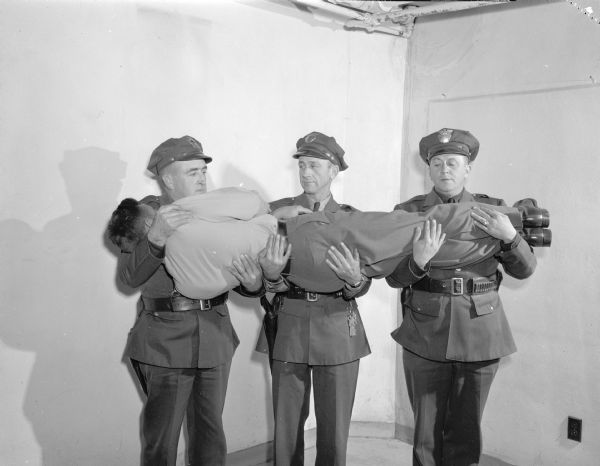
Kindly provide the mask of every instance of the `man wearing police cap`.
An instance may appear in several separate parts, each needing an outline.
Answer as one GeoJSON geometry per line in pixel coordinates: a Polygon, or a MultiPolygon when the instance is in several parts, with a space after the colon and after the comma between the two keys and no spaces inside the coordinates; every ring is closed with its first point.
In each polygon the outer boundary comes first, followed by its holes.
{"type": "MultiPolygon", "coordinates": [[[[121,252],[117,273],[124,284],[141,290],[140,311],[128,338],[125,355],[131,359],[142,388],[146,394],[141,421],[142,466],[176,465],[177,447],[183,419],[187,413],[188,437],[188,465],[224,465],[227,450],[222,421],[222,415],[232,356],[239,341],[231,322],[226,302],[228,293],[209,299],[190,299],[178,293],[164,263],[166,241],[175,230],[191,220],[191,213],[171,203],[189,195],[206,192],[206,169],[212,158],[204,153],[201,143],[189,136],[168,139],[153,150],[147,169],[155,176],[163,191],[162,196],[149,196],[140,201],[153,207],[157,212],[146,236],[137,244],[132,252],[121,252]]],[[[245,256],[233,263],[242,286],[235,289],[242,294],[252,296],[264,293],[260,267],[245,256]]]]}
{"type": "MultiPolygon", "coordinates": [[[[371,280],[361,275],[358,251],[351,251],[344,244],[332,245],[328,251],[328,264],[346,285],[332,293],[319,293],[301,288],[286,278],[285,267],[290,256],[311,252],[292,249],[283,235],[276,235],[269,238],[264,254],[259,255],[267,290],[276,293],[274,300],[278,318],[278,327],[272,354],[272,385],[275,422],[274,452],[276,466],[304,465],[304,425],[309,413],[311,374],[317,424],[316,465],[345,465],[348,434],[355,393],[360,358],[371,353],[355,299],[367,292],[371,280]]],[[[298,140],[294,157],[298,159],[299,179],[304,193],[294,197],[281,199],[270,204],[273,210],[293,209],[295,214],[316,211],[356,210],[349,206],[337,204],[330,191],[331,184],[338,172],[348,167],[344,159],[344,152],[335,139],[319,132],[312,132],[298,140]]]]}
{"type": "MultiPolygon", "coordinates": [[[[447,269],[432,267],[430,262],[443,241],[441,227],[434,223],[426,223],[413,237],[413,256],[405,259],[386,280],[390,286],[402,289],[403,322],[391,335],[404,348],[403,359],[406,382],[415,422],[413,464],[421,466],[445,465],[450,466],[478,465],[482,449],[480,422],[491,384],[497,371],[500,358],[517,351],[498,293],[503,274],[497,269],[501,264],[505,272],[520,280],[532,275],[537,262],[531,248],[517,232],[506,215],[484,207],[475,209],[471,214],[477,226],[501,241],[501,250],[493,257],[465,267],[447,269]]],[[[422,212],[437,204],[472,201],[492,205],[505,205],[504,201],[481,194],[472,194],[464,188],[479,149],[479,142],[470,132],[457,129],[444,128],[423,138],[420,142],[420,155],[429,168],[429,174],[434,186],[430,192],[395,206],[398,211],[422,212]]]]}

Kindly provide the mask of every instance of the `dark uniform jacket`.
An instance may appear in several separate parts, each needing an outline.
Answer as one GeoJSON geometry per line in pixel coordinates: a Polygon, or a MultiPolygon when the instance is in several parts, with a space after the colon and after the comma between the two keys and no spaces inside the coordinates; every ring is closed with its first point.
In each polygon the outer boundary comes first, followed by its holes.
{"type": "MultiPolygon", "coordinates": [[[[516,347],[497,289],[485,293],[455,295],[418,290],[410,287],[425,276],[438,280],[461,276],[465,281],[471,278],[484,277],[501,280],[501,274],[497,267],[501,264],[506,273],[518,279],[524,279],[532,274],[536,266],[536,260],[531,247],[518,235],[513,243],[504,245],[496,255],[464,268],[432,268],[427,272],[420,270],[409,256],[403,260],[392,274],[385,279],[389,285],[396,288],[404,287],[402,295],[403,319],[401,326],[392,333],[392,337],[406,349],[428,359],[439,361],[453,360],[469,362],[495,359],[516,352],[516,347]]],[[[444,203],[433,189],[429,194],[417,196],[404,203],[395,206],[395,210],[403,210],[411,212],[422,212],[434,205],[444,203]]],[[[494,205],[506,205],[503,200],[464,191],[459,202],[477,202],[494,205]]]]}
{"type": "MultiPolygon", "coordinates": [[[[279,294],[283,297],[278,313],[278,326],[273,355],[273,359],[287,362],[304,363],[311,365],[335,365],[351,362],[371,353],[362,321],[354,298],[365,294],[370,286],[370,279],[364,286],[355,292],[343,287],[340,291],[343,297],[324,296],[320,295],[318,300],[314,302],[298,299],[288,299],[285,292],[279,294]]],[[[282,199],[271,203],[272,210],[285,206],[298,205],[311,208],[307,196],[303,194],[295,197],[282,199]]],[[[349,206],[339,204],[331,197],[324,210],[334,212],[340,209],[356,210],[349,206]]],[[[294,255],[303,252],[292,250],[292,261],[294,255]]]]}
{"type": "MultiPolygon", "coordinates": [[[[140,298],[140,309],[135,323],[129,334],[124,356],[143,363],[172,368],[205,368],[214,367],[230,361],[239,342],[237,335],[232,325],[226,303],[220,304],[207,311],[195,310],[181,312],[159,311],[148,311],[143,308],[143,302],[140,298]]],[[[166,270],[164,263],[164,249],[155,248],[145,237],[138,244],[132,253],[121,253],[118,266],[118,275],[120,280],[129,287],[140,288],[142,297],[153,298],[169,298],[174,290],[174,282],[166,270]]],[[[148,196],[141,201],[157,209],[164,203],[163,199],[155,196],[148,196]]],[[[244,295],[251,295],[238,288],[235,290],[244,295]]]]}

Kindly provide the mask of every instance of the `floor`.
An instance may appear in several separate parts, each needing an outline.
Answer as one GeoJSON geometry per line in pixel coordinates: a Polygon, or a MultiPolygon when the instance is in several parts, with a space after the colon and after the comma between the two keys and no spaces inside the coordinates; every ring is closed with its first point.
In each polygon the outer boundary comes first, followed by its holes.
{"type": "MultiPolygon", "coordinates": [[[[412,466],[412,446],[404,442],[394,439],[386,439],[362,437],[350,437],[347,453],[347,466],[412,466]]],[[[305,457],[305,465],[314,465],[316,451],[314,447],[306,450],[305,457]]]]}
{"type": "MultiPolygon", "coordinates": [[[[350,437],[347,452],[347,461],[346,466],[412,466],[412,446],[399,440],[384,438],[350,437]]],[[[305,466],[315,465],[315,460],[316,450],[314,446],[305,450],[305,466]]],[[[258,463],[256,466],[273,466],[272,462],[258,463]]]]}
{"type": "MultiPolygon", "coordinates": [[[[412,444],[394,438],[394,426],[389,424],[367,423],[357,423],[353,422],[351,426],[347,452],[347,466],[412,466],[412,444]]],[[[272,457],[272,442],[251,449],[238,452],[228,456],[228,466],[274,466],[272,461],[264,462],[264,458],[272,457]]],[[[305,451],[305,466],[311,466],[315,464],[316,451],[315,446],[315,431],[312,429],[305,432],[305,443],[307,447],[305,451]]],[[[514,465],[484,454],[479,462],[480,466],[516,466],[514,465]]]]}

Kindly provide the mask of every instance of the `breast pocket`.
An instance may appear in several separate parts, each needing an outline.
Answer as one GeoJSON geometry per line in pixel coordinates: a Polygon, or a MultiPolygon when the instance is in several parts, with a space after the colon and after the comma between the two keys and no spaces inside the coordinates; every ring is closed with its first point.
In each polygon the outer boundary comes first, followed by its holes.
{"type": "Polygon", "coordinates": [[[444,300],[445,296],[439,293],[430,293],[418,290],[413,290],[405,301],[405,305],[415,313],[425,316],[435,317],[439,317],[441,309],[445,304],[444,300]]]}
{"type": "Polygon", "coordinates": [[[480,316],[492,313],[498,308],[500,304],[499,297],[498,293],[494,291],[482,294],[477,294],[471,295],[472,304],[476,315],[480,316]]]}

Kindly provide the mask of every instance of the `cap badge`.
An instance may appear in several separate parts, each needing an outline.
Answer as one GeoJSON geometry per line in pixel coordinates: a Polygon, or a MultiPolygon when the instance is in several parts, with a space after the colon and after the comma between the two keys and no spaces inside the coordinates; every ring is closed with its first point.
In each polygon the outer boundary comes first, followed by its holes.
{"type": "Polygon", "coordinates": [[[305,137],[305,142],[307,143],[311,143],[317,139],[316,135],[314,134],[310,134],[305,137]]]}
{"type": "Polygon", "coordinates": [[[444,128],[438,132],[438,138],[440,142],[445,144],[451,141],[453,130],[451,129],[444,128]]]}

